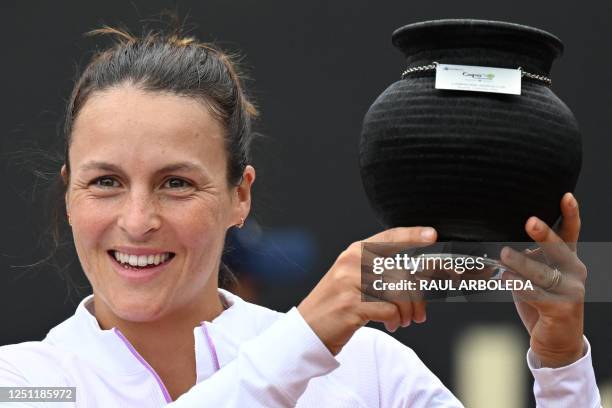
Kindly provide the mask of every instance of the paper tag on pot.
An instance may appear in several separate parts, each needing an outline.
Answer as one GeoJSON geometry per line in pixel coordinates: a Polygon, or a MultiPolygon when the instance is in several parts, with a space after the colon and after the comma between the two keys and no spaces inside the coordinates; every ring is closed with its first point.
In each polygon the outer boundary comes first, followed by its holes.
{"type": "Polygon", "coordinates": [[[435,89],[441,89],[471,91],[521,95],[521,72],[517,69],[511,69],[475,66],[442,64],[437,64],[435,84],[435,89]]]}

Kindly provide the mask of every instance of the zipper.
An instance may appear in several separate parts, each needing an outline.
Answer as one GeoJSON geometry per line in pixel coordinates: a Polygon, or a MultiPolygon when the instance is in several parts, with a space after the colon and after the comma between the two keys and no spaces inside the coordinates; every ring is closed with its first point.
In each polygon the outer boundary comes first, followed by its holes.
{"type": "Polygon", "coordinates": [[[208,329],[205,323],[207,322],[202,322],[201,325],[202,330],[204,334],[204,337],[206,340],[211,358],[212,359],[215,370],[215,372],[219,370],[220,366],[218,357],[215,346],[209,334],[208,329]]]}
{"type": "Polygon", "coordinates": [[[141,364],[153,375],[157,382],[167,403],[172,402],[172,399],[166,387],[163,382],[159,376],[155,371],[137,351],[131,344],[127,338],[123,334],[120,330],[113,326],[113,330],[118,337],[122,340],[128,349],[141,364]]]}

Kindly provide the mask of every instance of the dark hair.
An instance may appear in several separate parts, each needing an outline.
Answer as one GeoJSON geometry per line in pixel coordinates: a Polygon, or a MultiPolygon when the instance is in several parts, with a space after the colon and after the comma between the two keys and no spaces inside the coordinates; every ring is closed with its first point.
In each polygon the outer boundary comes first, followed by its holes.
{"type": "MultiPolygon", "coordinates": [[[[225,128],[225,143],[228,156],[227,180],[230,185],[240,185],[245,167],[251,160],[250,147],[253,136],[250,123],[257,115],[257,110],[248,98],[242,84],[243,80],[236,67],[235,58],[213,45],[201,42],[193,37],[181,36],[181,29],[144,31],[141,37],[134,36],[126,30],[105,26],[90,32],[86,35],[108,35],[114,39],[114,44],[94,55],[76,81],[67,105],[64,127],[64,163],[70,176],[69,150],[74,122],[80,111],[92,94],[125,84],[135,86],[142,90],[154,92],[165,92],[193,98],[205,104],[214,116],[225,128]]],[[[57,192],[59,209],[54,214],[53,240],[58,247],[60,231],[59,224],[65,217],[65,203],[63,199],[68,181],[59,179],[55,186],[61,186],[57,192]]],[[[219,272],[219,287],[230,288],[237,284],[237,279],[222,262],[219,272]]]]}

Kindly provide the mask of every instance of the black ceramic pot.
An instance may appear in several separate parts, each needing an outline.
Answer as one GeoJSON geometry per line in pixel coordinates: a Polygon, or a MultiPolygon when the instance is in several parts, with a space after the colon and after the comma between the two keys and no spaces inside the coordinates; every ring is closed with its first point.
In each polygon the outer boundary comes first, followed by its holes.
{"type": "MultiPolygon", "coordinates": [[[[390,85],[375,101],[365,116],[360,143],[360,170],[366,193],[379,219],[388,227],[422,225],[435,226],[442,241],[529,241],[523,226],[530,215],[535,215],[552,225],[560,216],[560,199],[565,192],[574,190],[581,165],[581,138],[574,115],[545,82],[522,77],[522,95],[514,95],[434,89],[435,71],[412,73],[390,85]]],[[[439,20],[406,25],[392,34],[392,43],[405,54],[408,68],[437,63],[511,68],[549,77],[553,60],[562,53],[563,45],[557,37],[538,29],[504,22],[473,20],[439,20]]]]}

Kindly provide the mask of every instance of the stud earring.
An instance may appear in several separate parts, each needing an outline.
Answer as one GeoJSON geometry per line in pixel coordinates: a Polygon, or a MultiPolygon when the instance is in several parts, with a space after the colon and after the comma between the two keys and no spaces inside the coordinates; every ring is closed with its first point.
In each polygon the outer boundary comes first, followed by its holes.
{"type": "Polygon", "coordinates": [[[238,228],[242,228],[244,225],[244,218],[241,217],[240,220],[241,221],[237,224],[234,225],[238,228]]]}
{"type": "Polygon", "coordinates": [[[67,213],[67,220],[69,225],[72,226],[71,221],[70,215],[71,214],[67,213]]]}

